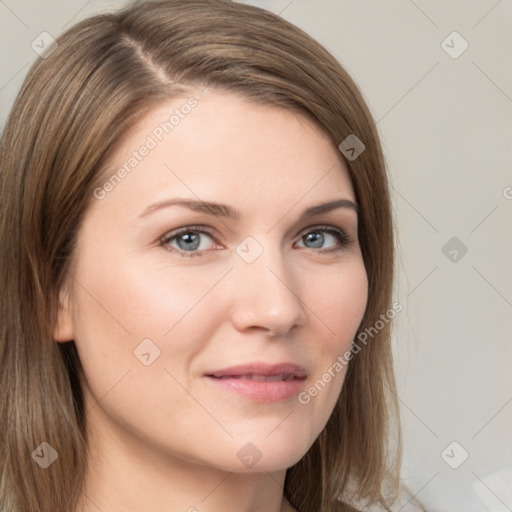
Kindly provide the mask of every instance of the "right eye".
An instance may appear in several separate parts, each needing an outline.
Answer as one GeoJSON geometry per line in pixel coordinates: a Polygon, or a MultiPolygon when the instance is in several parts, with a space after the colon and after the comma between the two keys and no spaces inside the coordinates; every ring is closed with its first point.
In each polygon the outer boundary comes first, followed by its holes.
{"type": "Polygon", "coordinates": [[[171,252],[174,252],[184,257],[201,256],[203,252],[212,249],[212,243],[205,240],[207,238],[214,242],[213,236],[210,230],[203,227],[187,226],[173,231],[165,235],[160,241],[161,245],[171,252]]]}

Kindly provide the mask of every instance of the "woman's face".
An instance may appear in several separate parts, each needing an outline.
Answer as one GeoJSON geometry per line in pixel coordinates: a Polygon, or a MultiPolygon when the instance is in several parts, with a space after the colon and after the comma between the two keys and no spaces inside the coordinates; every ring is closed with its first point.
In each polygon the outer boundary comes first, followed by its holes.
{"type": "Polygon", "coordinates": [[[350,178],[338,150],[311,122],[287,110],[255,104],[232,94],[208,89],[186,108],[186,97],[173,100],[148,113],[111,158],[102,188],[96,190],[80,230],[66,308],[60,310],[55,336],[58,341],[75,340],[85,375],[84,387],[88,428],[115,439],[119,446],[165,456],[171,461],[185,461],[236,472],[280,470],[292,465],[302,457],[325,426],[341,390],[346,370],[334,364],[349,349],[367,304],[367,278],[357,237],[357,214],[350,202],[356,202],[350,178]],[[339,201],[333,208],[313,208],[339,201]],[[168,123],[175,109],[180,114],[168,123]]]}

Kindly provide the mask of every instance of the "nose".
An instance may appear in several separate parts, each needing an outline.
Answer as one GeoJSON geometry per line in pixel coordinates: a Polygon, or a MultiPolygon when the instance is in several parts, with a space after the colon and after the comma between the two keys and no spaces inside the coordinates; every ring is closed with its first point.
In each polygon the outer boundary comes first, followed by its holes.
{"type": "Polygon", "coordinates": [[[270,332],[272,336],[284,335],[294,328],[305,324],[306,318],[304,309],[305,305],[300,295],[299,277],[291,266],[291,262],[286,262],[285,257],[279,248],[264,247],[262,254],[255,260],[250,263],[237,255],[232,275],[234,289],[231,318],[236,328],[240,331],[253,330],[258,329],[270,332]]]}

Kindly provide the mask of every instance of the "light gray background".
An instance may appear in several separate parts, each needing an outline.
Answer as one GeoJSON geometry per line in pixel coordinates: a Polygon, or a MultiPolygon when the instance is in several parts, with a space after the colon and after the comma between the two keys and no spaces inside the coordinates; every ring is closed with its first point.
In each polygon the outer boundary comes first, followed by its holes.
{"type": "MultiPolygon", "coordinates": [[[[254,0],[246,2],[263,7],[295,23],[326,46],[352,75],[361,88],[379,125],[391,179],[398,240],[397,284],[395,297],[405,308],[396,317],[394,339],[405,448],[403,479],[430,511],[500,512],[512,509],[512,388],[510,335],[512,324],[512,4],[511,0],[473,1],[360,1],[254,0]],[[449,56],[462,48],[463,41],[448,35],[455,31],[470,45],[457,59],[449,56]],[[455,236],[460,246],[442,247],[455,236]],[[470,456],[456,469],[451,468],[461,462],[465,450],[470,456]],[[460,242],[469,250],[462,257],[460,242]]],[[[30,64],[37,58],[30,44],[44,30],[56,37],[67,27],[92,13],[107,11],[127,3],[119,1],[53,0],[0,0],[0,119],[1,127],[30,64]]],[[[413,510],[408,504],[401,507],[403,511],[413,510]]]]}

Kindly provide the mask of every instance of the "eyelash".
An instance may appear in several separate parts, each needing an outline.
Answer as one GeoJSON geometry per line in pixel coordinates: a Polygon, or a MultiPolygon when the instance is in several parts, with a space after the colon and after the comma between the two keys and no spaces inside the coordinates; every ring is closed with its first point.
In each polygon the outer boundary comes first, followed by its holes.
{"type": "MultiPolygon", "coordinates": [[[[203,226],[186,226],[167,234],[160,239],[160,245],[165,247],[169,251],[184,257],[190,257],[203,256],[204,251],[183,251],[174,247],[167,246],[171,241],[183,234],[188,233],[197,233],[209,235],[215,242],[214,234],[212,230],[203,226]]],[[[336,238],[340,245],[333,249],[311,249],[316,252],[323,253],[334,253],[342,250],[352,241],[346,233],[340,229],[332,226],[318,225],[320,226],[313,226],[302,232],[302,234],[299,239],[301,239],[310,233],[319,232],[325,232],[331,234],[336,238]]]]}

